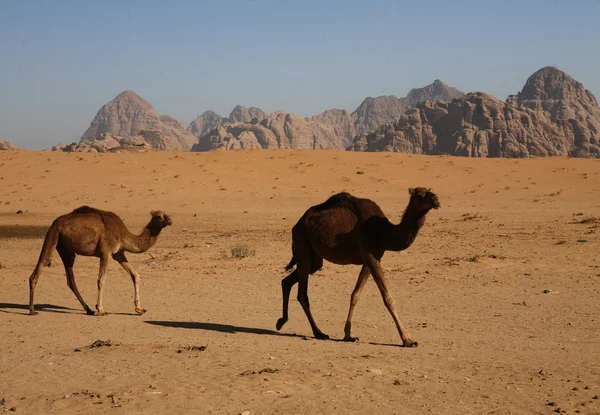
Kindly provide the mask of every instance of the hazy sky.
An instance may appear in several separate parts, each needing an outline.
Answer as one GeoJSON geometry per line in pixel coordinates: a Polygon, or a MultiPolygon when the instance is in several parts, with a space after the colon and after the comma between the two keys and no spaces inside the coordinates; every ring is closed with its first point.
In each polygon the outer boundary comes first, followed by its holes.
{"type": "Polygon", "coordinates": [[[236,104],[261,107],[268,112],[280,109],[308,116],[332,107],[354,110],[365,97],[383,95],[405,96],[411,88],[424,86],[437,78],[464,91],[484,91],[503,99],[521,89],[528,76],[544,65],[555,65],[575,78],[596,94],[600,94],[600,0],[440,1],[320,0],[316,1],[258,0],[172,1],[135,0],[104,1],[79,0],[0,0],[0,140],[9,140],[19,147],[33,149],[49,148],[58,142],[78,141],[101,106],[128,88],[149,101],[159,113],[173,115],[186,126],[193,118],[211,108],[226,117],[236,104]]]}

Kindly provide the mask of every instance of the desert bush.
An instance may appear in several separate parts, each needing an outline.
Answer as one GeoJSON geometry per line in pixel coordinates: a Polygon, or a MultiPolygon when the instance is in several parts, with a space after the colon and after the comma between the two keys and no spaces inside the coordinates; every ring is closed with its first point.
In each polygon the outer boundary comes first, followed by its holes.
{"type": "Polygon", "coordinates": [[[233,258],[235,258],[240,259],[249,257],[254,256],[256,252],[254,248],[253,248],[248,244],[244,243],[240,243],[240,244],[233,245],[231,248],[231,254],[233,258]]]}

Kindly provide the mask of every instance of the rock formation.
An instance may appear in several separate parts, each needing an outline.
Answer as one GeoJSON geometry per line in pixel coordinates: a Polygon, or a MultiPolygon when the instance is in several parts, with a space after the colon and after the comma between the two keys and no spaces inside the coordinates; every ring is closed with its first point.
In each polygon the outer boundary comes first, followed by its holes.
{"type": "Polygon", "coordinates": [[[187,151],[198,141],[193,135],[186,131],[176,119],[167,115],[160,116],[149,103],[131,91],[124,91],[111,101],[103,106],[98,112],[87,131],[82,135],[81,144],[87,144],[107,133],[119,137],[132,137],[140,135],[150,135],[154,138],[151,144],[153,148],[164,150],[182,150],[187,151]]]}
{"type": "Polygon", "coordinates": [[[386,125],[371,133],[358,135],[348,149],[355,151],[396,151],[417,154],[448,154],[460,156],[487,157],[569,156],[584,157],[600,157],[600,109],[593,94],[584,89],[582,85],[563,72],[551,67],[545,67],[533,74],[519,94],[509,97],[505,102],[481,92],[467,94],[448,103],[428,101],[418,104],[416,109],[406,112],[395,123],[386,125]]]}
{"type": "Polygon", "coordinates": [[[280,148],[311,149],[332,148],[332,144],[322,135],[318,135],[315,124],[300,116],[280,111],[276,111],[259,122],[257,117],[249,123],[232,123],[226,124],[201,136],[198,143],[192,147],[192,151],[209,151],[215,149],[275,149],[280,148]]]}
{"type": "Polygon", "coordinates": [[[144,152],[153,148],[146,138],[142,136],[130,137],[116,137],[109,133],[104,133],[93,140],[88,142],[74,142],[68,145],[62,144],[58,144],[52,148],[52,151],[75,152],[144,152]]]}
{"type": "Polygon", "coordinates": [[[0,141],[0,151],[15,151],[16,149],[16,148],[11,142],[7,141],[0,141]]]}
{"type": "Polygon", "coordinates": [[[407,109],[415,108],[420,103],[426,101],[442,101],[449,102],[456,98],[459,98],[465,94],[461,91],[455,88],[449,86],[437,78],[433,83],[422,88],[415,88],[410,91],[406,97],[401,99],[401,100],[407,109]]]}
{"type": "Polygon", "coordinates": [[[265,148],[283,148],[316,149],[325,148],[346,149],[357,134],[371,131],[382,125],[394,122],[404,113],[407,108],[412,108],[418,99],[446,100],[462,95],[460,91],[447,86],[437,79],[434,83],[423,88],[411,90],[408,96],[400,99],[393,96],[370,97],[365,99],[353,113],[338,109],[328,110],[312,117],[307,118],[281,111],[267,115],[260,108],[236,106],[228,118],[223,118],[211,111],[206,112],[194,120],[187,129],[199,138],[199,143],[193,147],[191,151],[209,151],[214,149],[265,148]]]}
{"type": "Polygon", "coordinates": [[[222,117],[214,111],[209,110],[194,119],[187,128],[187,131],[198,138],[207,133],[211,131],[225,123],[229,122],[229,120],[222,117]]]}
{"type": "Polygon", "coordinates": [[[239,105],[237,105],[232,111],[229,116],[230,122],[234,123],[238,122],[247,123],[256,118],[260,120],[266,118],[267,114],[261,109],[256,107],[249,107],[249,108],[239,105]]]}

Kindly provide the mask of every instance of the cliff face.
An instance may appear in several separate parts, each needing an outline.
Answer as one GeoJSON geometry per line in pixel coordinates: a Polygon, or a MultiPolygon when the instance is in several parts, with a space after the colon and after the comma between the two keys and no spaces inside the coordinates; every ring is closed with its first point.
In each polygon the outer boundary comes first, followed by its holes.
{"type": "Polygon", "coordinates": [[[522,91],[504,102],[484,93],[473,93],[454,99],[449,103],[428,101],[417,105],[416,109],[403,114],[395,123],[384,126],[372,133],[358,135],[348,149],[355,151],[397,151],[418,154],[447,154],[477,157],[512,157],[551,156],[600,157],[600,109],[594,96],[579,83],[563,72],[547,66],[533,74],[527,81],[522,91]]]}

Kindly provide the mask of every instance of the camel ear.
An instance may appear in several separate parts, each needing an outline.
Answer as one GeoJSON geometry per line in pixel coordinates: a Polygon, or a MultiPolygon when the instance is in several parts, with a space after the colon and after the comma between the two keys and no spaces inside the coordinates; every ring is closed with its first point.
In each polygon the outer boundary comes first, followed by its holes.
{"type": "Polygon", "coordinates": [[[158,212],[156,211],[151,211],[150,214],[152,216],[157,216],[158,214],[158,212]]]}
{"type": "Polygon", "coordinates": [[[413,188],[412,188],[407,189],[409,190],[409,193],[412,197],[415,193],[415,189],[413,188]]]}

